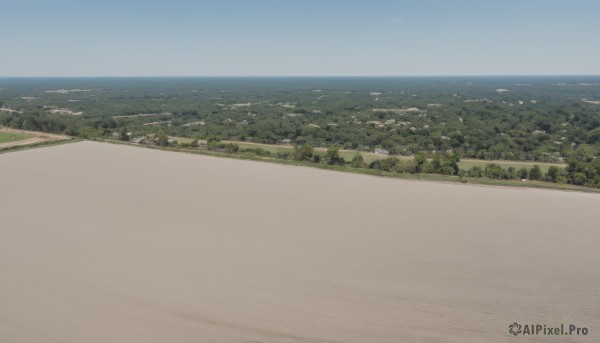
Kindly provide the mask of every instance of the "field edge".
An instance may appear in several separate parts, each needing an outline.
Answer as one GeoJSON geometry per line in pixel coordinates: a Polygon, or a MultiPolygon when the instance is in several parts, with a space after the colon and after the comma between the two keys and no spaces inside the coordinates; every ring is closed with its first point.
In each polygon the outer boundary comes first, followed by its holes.
{"type": "Polygon", "coordinates": [[[144,145],[107,139],[94,139],[89,141],[91,141],[122,145],[165,151],[193,154],[223,158],[273,163],[284,165],[298,166],[349,173],[392,178],[405,180],[418,181],[487,186],[518,188],[541,189],[593,193],[600,194],[600,189],[564,184],[552,183],[540,181],[533,181],[507,180],[465,177],[461,178],[457,176],[434,174],[423,174],[395,173],[363,168],[354,168],[347,166],[320,164],[309,162],[258,157],[224,153],[211,151],[204,151],[179,148],[144,145]]]}

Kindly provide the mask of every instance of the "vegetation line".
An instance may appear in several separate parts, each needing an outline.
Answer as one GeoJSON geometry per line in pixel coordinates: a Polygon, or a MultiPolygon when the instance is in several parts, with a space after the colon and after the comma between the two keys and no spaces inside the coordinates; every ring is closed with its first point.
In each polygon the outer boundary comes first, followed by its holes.
{"type": "Polygon", "coordinates": [[[529,181],[525,182],[512,180],[493,179],[484,177],[479,178],[466,176],[433,174],[422,173],[418,174],[390,172],[378,169],[358,168],[346,165],[340,165],[320,163],[315,163],[308,161],[279,159],[271,157],[267,157],[230,153],[222,151],[201,150],[192,148],[187,148],[167,146],[140,144],[117,140],[96,138],[90,140],[100,142],[146,148],[164,151],[179,152],[209,156],[221,158],[256,161],[286,165],[299,166],[366,175],[394,178],[408,180],[471,184],[472,185],[498,186],[558,190],[562,190],[595,193],[600,193],[600,190],[591,188],[573,185],[553,183],[541,181],[529,181]]]}
{"type": "Polygon", "coordinates": [[[49,146],[59,145],[71,143],[81,141],[82,139],[75,137],[70,137],[69,139],[57,140],[52,140],[23,145],[17,145],[1,148],[0,149],[0,154],[25,150],[44,147],[49,146]]]}
{"type": "MultiPolygon", "coordinates": [[[[354,171],[364,169],[371,173],[387,172],[413,178],[426,174],[457,177],[472,183],[484,178],[529,185],[541,181],[559,187],[570,185],[600,189],[600,101],[596,100],[600,81],[598,77],[566,77],[528,77],[504,78],[373,78],[351,79],[322,78],[241,80],[193,78],[180,81],[166,78],[134,79],[28,79],[0,80],[0,125],[15,130],[26,130],[74,136],[84,139],[109,139],[181,149],[196,149],[268,160],[299,161],[311,166],[332,165],[354,171]]],[[[0,141],[20,138],[6,135],[0,141]]]]}

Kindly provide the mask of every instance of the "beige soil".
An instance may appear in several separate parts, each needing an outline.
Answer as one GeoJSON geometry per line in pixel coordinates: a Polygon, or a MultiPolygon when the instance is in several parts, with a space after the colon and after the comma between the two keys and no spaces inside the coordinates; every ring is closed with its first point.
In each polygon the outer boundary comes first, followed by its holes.
{"type": "Polygon", "coordinates": [[[572,324],[588,327],[589,336],[567,337],[574,342],[596,342],[600,340],[600,218],[600,195],[557,191],[482,187],[398,180],[273,164],[176,153],[101,143],[82,142],[0,155],[0,342],[460,342],[567,341],[562,337],[512,337],[508,332],[509,323],[572,324]]]}

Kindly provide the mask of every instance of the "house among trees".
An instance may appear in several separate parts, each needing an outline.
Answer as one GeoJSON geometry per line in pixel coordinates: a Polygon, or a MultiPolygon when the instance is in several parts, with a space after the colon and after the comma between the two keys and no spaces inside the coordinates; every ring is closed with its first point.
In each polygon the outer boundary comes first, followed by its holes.
{"type": "Polygon", "coordinates": [[[146,137],[144,136],[139,136],[137,137],[133,137],[131,140],[132,143],[143,144],[147,143],[146,142],[146,137]]]}

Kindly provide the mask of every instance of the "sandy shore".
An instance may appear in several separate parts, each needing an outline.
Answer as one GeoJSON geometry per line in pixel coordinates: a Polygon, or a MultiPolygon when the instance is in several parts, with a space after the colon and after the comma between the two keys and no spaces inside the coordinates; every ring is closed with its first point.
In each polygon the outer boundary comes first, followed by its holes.
{"type": "Polygon", "coordinates": [[[470,342],[565,341],[564,337],[513,337],[507,332],[510,323],[559,325],[563,323],[588,327],[588,336],[568,337],[571,342],[600,342],[600,195],[542,190],[481,187],[398,180],[273,164],[167,152],[102,143],[80,142],[0,155],[0,342],[470,342]]]}

